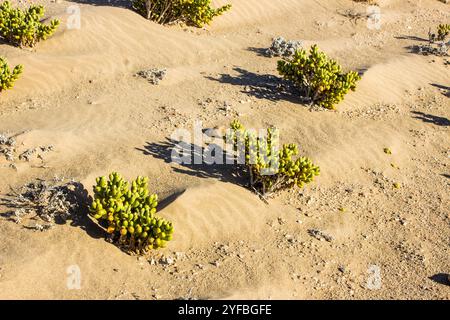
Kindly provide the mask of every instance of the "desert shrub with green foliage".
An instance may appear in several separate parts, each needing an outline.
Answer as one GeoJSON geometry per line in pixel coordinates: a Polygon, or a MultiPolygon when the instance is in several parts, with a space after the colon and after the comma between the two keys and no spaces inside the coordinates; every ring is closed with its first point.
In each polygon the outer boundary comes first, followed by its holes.
{"type": "Polygon", "coordinates": [[[450,24],[440,24],[437,29],[437,33],[436,40],[441,41],[445,41],[445,40],[450,33],[450,24]]]}
{"type": "Polygon", "coordinates": [[[98,220],[107,222],[107,232],[112,235],[113,239],[128,252],[143,253],[152,249],[165,248],[166,242],[171,240],[174,229],[172,223],[156,215],[156,209],[158,202],[158,198],[156,194],[149,194],[148,185],[148,178],[139,177],[129,185],[118,173],[111,173],[108,180],[105,176],[97,178],[94,188],[94,200],[90,207],[90,212],[93,217],[98,220]]]}
{"type": "Polygon", "coordinates": [[[315,176],[319,176],[320,172],[319,167],[315,166],[309,158],[305,157],[293,157],[298,155],[298,147],[294,144],[284,144],[280,150],[278,149],[279,141],[278,129],[268,127],[266,137],[257,136],[255,132],[247,129],[236,119],[231,124],[226,136],[227,143],[232,143],[234,151],[237,157],[245,157],[243,162],[248,170],[250,177],[250,187],[264,196],[269,196],[276,192],[297,186],[301,188],[306,184],[312,182],[315,176]]]}
{"type": "Polygon", "coordinates": [[[310,48],[309,54],[304,49],[297,50],[292,57],[278,61],[278,71],[283,78],[290,81],[294,84],[301,90],[301,94],[312,103],[330,109],[335,109],[335,105],[341,101],[349,90],[355,90],[357,81],[361,79],[358,73],[353,71],[343,73],[340,65],[334,60],[327,57],[325,53],[319,51],[318,47],[315,45],[310,48]]]}
{"type": "Polygon", "coordinates": [[[199,27],[202,27],[206,24],[210,24],[214,17],[221,15],[226,11],[227,11],[232,7],[229,4],[218,8],[213,8],[211,5],[211,0],[132,0],[133,8],[139,13],[148,19],[156,22],[162,24],[177,22],[182,22],[199,27]]]}
{"type": "Polygon", "coordinates": [[[42,40],[45,40],[54,33],[59,24],[59,20],[55,19],[49,22],[51,23],[47,25],[41,22],[45,11],[43,5],[33,5],[25,10],[18,8],[12,8],[10,1],[5,1],[0,6],[0,36],[8,42],[14,45],[22,47],[34,47],[36,43],[42,40]]]}
{"type": "Polygon", "coordinates": [[[0,57],[0,92],[7,89],[11,89],[14,85],[14,83],[22,72],[23,71],[23,67],[24,66],[20,65],[15,66],[13,70],[11,70],[6,59],[2,57],[0,57]]]}

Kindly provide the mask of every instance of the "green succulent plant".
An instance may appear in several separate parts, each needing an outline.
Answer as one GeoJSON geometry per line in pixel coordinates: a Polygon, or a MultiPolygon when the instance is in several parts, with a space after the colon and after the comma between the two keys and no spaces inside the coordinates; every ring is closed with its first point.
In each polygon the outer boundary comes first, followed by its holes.
{"type": "Polygon", "coordinates": [[[309,99],[311,103],[330,109],[335,109],[335,105],[341,101],[349,90],[355,90],[357,81],[361,79],[358,73],[353,71],[343,73],[341,67],[336,61],[329,58],[314,45],[310,49],[309,53],[302,49],[296,51],[294,55],[290,58],[278,61],[278,71],[283,78],[292,82],[301,90],[303,96],[309,99]]]}
{"type": "Polygon", "coordinates": [[[436,39],[439,41],[445,41],[446,37],[450,34],[450,24],[439,24],[437,30],[437,35],[436,39]]]}
{"type": "Polygon", "coordinates": [[[50,21],[48,25],[42,23],[42,18],[45,11],[43,5],[33,5],[25,10],[18,8],[12,8],[10,1],[5,1],[0,6],[0,36],[8,42],[14,45],[22,47],[34,47],[36,43],[42,40],[45,40],[54,33],[59,24],[59,20],[55,19],[50,21]]]}
{"type": "Polygon", "coordinates": [[[109,175],[109,179],[102,177],[97,178],[94,188],[94,200],[90,207],[90,212],[94,219],[107,221],[107,232],[115,237],[118,243],[126,248],[129,252],[144,253],[152,249],[165,248],[167,241],[173,240],[172,239],[174,229],[172,223],[156,215],[156,210],[158,202],[158,198],[156,194],[149,194],[148,185],[148,178],[139,177],[129,185],[119,174],[114,172],[109,175]]]}
{"type": "Polygon", "coordinates": [[[278,131],[274,128],[268,128],[266,138],[257,137],[255,133],[246,129],[238,120],[234,120],[230,125],[230,130],[227,131],[226,141],[232,143],[235,152],[244,151],[245,165],[248,169],[250,177],[250,186],[255,189],[263,195],[269,195],[282,190],[289,189],[296,186],[301,188],[306,184],[312,182],[315,176],[319,176],[320,172],[319,167],[315,166],[309,158],[305,157],[293,157],[298,155],[298,147],[294,144],[284,144],[280,150],[277,149],[279,138],[278,131]]]}
{"type": "Polygon", "coordinates": [[[199,27],[202,27],[206,24],[210,24],[214,17],[221,15],[226,11],[228,11],[232,6],[228,4],[218,8],[213,8],[211,5],[211,0],[132,0],[132,6],[136,11],[145,17],[158,23],[163,24],[180,21],[199,27]]]}
{"type": "Polygon", "coordinates": [[[15,66],[13,70],[11,72],[11,70],[6,59],[2,57],[0,57],[0,92],[7,89],[11,89],[14,85],[14,82],[18,79],[20,75],[23,71],[23,66],[19,64],[19,65],[15,66]]]}

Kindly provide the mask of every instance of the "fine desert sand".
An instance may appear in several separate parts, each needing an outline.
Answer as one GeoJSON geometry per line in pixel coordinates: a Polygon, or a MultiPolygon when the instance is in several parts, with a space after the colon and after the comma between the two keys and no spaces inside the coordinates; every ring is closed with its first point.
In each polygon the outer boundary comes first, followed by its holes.
{"type": "Polygon", "coordinates": [[[95,178],[116,170],[129,180],[139,175],[150,177],[150,189],[162,199],[158,213],[174,222],[174,240],[165,248],[140,256],[127,254],[105,240],[105,232],[89,217],[81,225],[62,224],[43,232],[31,230],[4,217],[0,218],[0,299],[449,299],[450,247],[450,57],[416,55],[410,48],[426,42],[429,29],[450,21],[450,5],[436,0],[380,0],[381,28],[367,28],[366,4],[347,0],[217,0],[214,4],[232,3],[233,8],[204,29],[177,25],[163,26],[147,20],[126,6],[128,1],[79,0],[75,1],[44,1],[47,17],[62,20],[56,34],[30,51],[0,43],[0,55],[7,57],[11,65],[24,64],[24,73],[12,89],[0,93],[0,132],[16,136],[19,152],[37,146],[53,145],[53,151],[29,161],[16,161],[14,169],[0,154],[0,195],[38,178],[49,180],[55,177],[79,180],[91,195],[95,178]],[[285,191],[264,202],[227,168],[210,165],[182,165],[170,162],[171,134],[178,128],[193,129],[195,121],[202,121],[204,128],[225,128],[236,117],[249,128],[265,128],[272,125],[280,129],[281,142],[293,142],[321,168],[321,175],[305,187],[285,191]],[[339,61],[345,69],[364,73],[355,92],[349,93],[333,112],[303,105],[298,96],[276,93],[277,59],[262,54],[276,36],[302,41],[306,49],[315,43],[331,57],[339,61]],[[167,68],[167,76],[156,86],[135,75],[138,71],[151,68],[167,68]],[[68,6],[80,6],[81,28],[67,28],[68,6]],[[67,287],[72,266],[78,267],[81,277],[80,288],[67,287]],[[316,229],[331,237],[330,242],[308,231],[316,229]],[[362,12],[360,19],[350,19],[344,12],[362,12]],[[380,282],[376,289],[368,286],[375,276],[380,282]]]}

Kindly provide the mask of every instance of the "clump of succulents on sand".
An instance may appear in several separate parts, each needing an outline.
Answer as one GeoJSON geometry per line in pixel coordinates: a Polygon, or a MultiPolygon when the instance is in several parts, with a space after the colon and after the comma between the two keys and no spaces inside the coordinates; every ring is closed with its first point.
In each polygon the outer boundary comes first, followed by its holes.
{"type": "Polygon", "coordinates": [[[258,137],[255,132],[246,129],[238,120],[234,120],[231,124],[226,136],[226,141],[232,144],[237,157],[245,157],[244,163],[250,177],[250,187],[264,198],[283,190],[292,188],[296,186],[301,188],[306,184],[312,182],[315,176],[319,176],[320,172],[319,167],[314,165],[310,159],[306,157],[293,157],[298,155],[298,147],[294,144],[284,144],[280,150],[278,150],[279,139],[278,132],[275,128],[268,128],[266,137],[258,137]]]}
{"type": "MultiPolygon", "coordinates": [[[[55,19],[51,20],[48,24],[43,23],[43,17],[46,9],[41,5],[32,5],[23,11],[21,8],[13,8],[9,1],[5,1],[0,4],[0,38],[9,43],[15,46],[33,48],[40,40],[45,40],[55,32],[59,24],[59,20],[55,19]]],[[[13,87],[15,82],[23,71],[23,66],[19,64],[11,70],[6,59],[0,56],[0,92],[13,87]]]]}
{"type": "Polygon", "coordinates": [[[45,40],[55,32],[59,24],[59,20],[55,19],[51,20],[49,24],[44,24],[42,21],[45,11],[44,7],[41,5],[32,5],[25,10],[18,8],[13,8],[9,1],[5,1],[0,6],[0,36],[6,41],[13,45],[24,47],[34,47],[40,40],[45,40]]]}
{"type": "Polygon", "coordinates": [[[11,70],[8,63],[6,59],[2,57],[0,57],[0,92],[4,90],[11,89],[14,85],[15,82],[23,71],[23,66],[19,64],[20,65],[17,65],[11,70]]]}
{"type": "Polygon", "coordinates": [[[434,38],[438,41],[445,41],[447,37],[450,33],[450,24],[439,24],[437,28],[437,35],[434,35],[434,34],[429,37],[433,40],[434,40],[434,38]]]}
{"type": "Polygon", "coordinates": [[[172,223],[156,215],[156,209],[158,202],[158,198],[156,194],[150,194],[148,188],[148,177],[139,177],[129,185],[118,173],[112,173],[107,177],[100,177],[96,179],[96,184],[94,187],[94,200],[90,207],[90,213],[97,220],[106,222],[107,231],[111,236],[112,240],[121,246],[125,251],[141,254],[153,249],[164,248],[167,242],[171,240],[174,229],[172,223]]]}
{"type": "Polygon", "coordinates": [[[160,24],[166,24],[170,23],[181,22],[198,27],[202,27],[208,24],[216,17],[221,15],[230,9],[232,5],[228,4],[218,8],[213,8],[211,5],[211,0],[132,0],[132,5],[135,10],[147,19],[154,21],[160,24]]]}
{"type": "Polygon", "coordinates": [[[335,105],[339,103],[350,90],[354,91],[356,88],[356,82],[361,79],[357,72],[351,71],[344,73],[341,66],[335,60],[328,58],[326,54],[320,51],[316,44],[308,52],[302,49],[296,51],[292,57],[278,61],[278,71],[283,78],[293,83],[300,91],[302,96],[308,102],[329,109],[335,109],[335,105]]]}
{"type": "Polygon", "coordinates": [[[436,32],[429,31],[428,36],[428,43],[424,45],[419,45],[415,46],[415,50],[420,54],[427,55],[446,56],[448,55],[448,51],[450,47],[450,41],[447,41],[447,38],[450,33],[450,24],[440,24],[437,28],[436,32]]]}

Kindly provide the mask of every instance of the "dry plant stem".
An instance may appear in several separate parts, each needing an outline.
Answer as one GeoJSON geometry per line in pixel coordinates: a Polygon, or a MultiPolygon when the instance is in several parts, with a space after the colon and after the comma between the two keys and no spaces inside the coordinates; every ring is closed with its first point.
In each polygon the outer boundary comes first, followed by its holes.
{"type": "Polygon", "coordinates": [[[167,2],[166,5],[166,7],[160,16],[158,20],[158,24],[159,22],[160,24],[165,16],[166,12],[170,9],[171,9],[171,2],[167,2]]]}
{"type": "Polygon", "coordinates": [[[256,189],[255,187],[251,186],[252,190],[259,196],[259,198],[267,204],[269,204],[268,200],[267,200],[266,196],[265,196],[256,189]]]}
{"type": "Polygon", "coordinates": [[[38,180],[37,182],[33,182],[23,186],[20,190],[16,190],[10,187],[10,193],[1,198],[1,204],[10,209],[6,214],[13,217],[25,215],[31,218],[38,217],[51,225],[59,219],[62,221],[66,221],[71,218],[74,219],[74,215],[83,204],[80,184],[75,182],[71,182],[60,184],[49,184],[45,181],[38,180]],[[31,214],[36,214],[32,217],[28,216],[31,214]]]}
{"type": "Polygon", "coordinates": [[[282,189],[282,187],[287,181],[288,180],[284,177],[279,177],[278,175],[277,179],[272,186],[268,189],[266,189],[266,185],[262,179],[256,179],[255,181],[254,175],[252,171],[250,166],[249,165],[248,169],[250,173],[250,185],[253,190],[264,200],[267,202],[267,199],[274,195],[277,191],[282,189]],[[263,184],[262,185],[262,189],[263,189],[262,193],[258,191],[255,187],[255,185],[259,183],[263,184]]]}
{"type": "Polygon", "coordinates": [[[269,204],[268,202],[265,194],[258,191],[254,186],[255,182],[254,177],[254,175],[250,167],[248,167],[248,168],[250,175],[250,186],[255,193],[267,204],[269,204]]]}
{"type": "Polygon", "coordinates": [[[147,14],[146,19],[148,19],[149,20],[152,14],[153,9],[152,7],[151,0],[147,0],[145,4],[146,4],[146,10],[147,14]]]}

